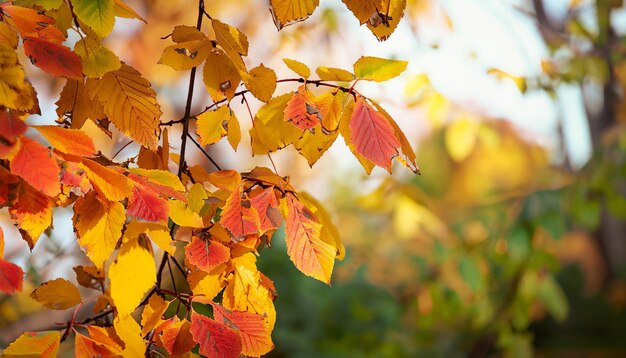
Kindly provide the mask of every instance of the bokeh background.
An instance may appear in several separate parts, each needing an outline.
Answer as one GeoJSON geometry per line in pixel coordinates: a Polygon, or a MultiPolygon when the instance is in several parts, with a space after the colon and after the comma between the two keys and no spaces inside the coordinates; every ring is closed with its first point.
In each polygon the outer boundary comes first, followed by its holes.
{"type": "MultiPolygon", "coordinates": [[[[626,356],[626,13],[622,0],[410,0],[401,24],[386,42],[380,42],[354,18],[340,0],[323,0],[311,18],[277,32],[264,0],[205,1],[209,14],[241,29],[251,41],[249,59],[275,69],[279,78],[293,78],[281,58],[293,58],[314,68],[321,65],[347,68],[362,55],[402,59],[410,62],[405,74],[383,84],[358,83],[359,91],[380,103],[400,125],[416,148],[421,177],[397,166],[392,177],[378,168],[368,177],[341,140],[312,168],[289,147],[274,156],[278,171],[323,202],[331,213],[346,245],[347,257],[336,267],[331,287],[301,275],[287,258],[280,231],[272,249],[261,252],[259,266],[275,283],[278,291],[274,357],[621,357],[626,356]]],[[[68,319],[69,312],[44,312],[28,295],[32,287],[52,277],[75,278],[71,267],[84,259],[71,228],[71,208],[54,212],[54,227],[30,254],[4,210],[0,212],[0,223],[6,235],[6,258],[23,266],[28,277],[22,295],[0,297],[0,346],[4,346],[25,330],[45,329],[68,319]]],[[[119,19],[106,45],[146,76],[159,93],[165,122],[182,117],[187,76],[156,63],[169,41],[159,39],[170,33],[175,25],[195,23],[195,0],[128,1],[148,22],[119,19]]],[[[64,82],[30,68],[29,74],[39,94],[43,115],[30,117],[29,124],[50,123],[57,119],[54,104],[64,82]]],[[[222,167],[243,170],[269,163],[266,157],[252,157],[246,132],[237,153],[221,142],[208,149],[222,167]]],[[[86,128],[106,155],[122,149],[129,140],[116,133],[110,138],[95,128],[86,128]]],[[[193,108],[201,109],[211,102],[200,80],[193,108]]],[[[244,130],[250,128],[245,108],[233,103],[244,130]]],[[[134,156],[139,148],[129,145],[116,156],[120,160],[134,156]]],[[[172,128],[169,142],[176,148],[181,129],[172,128]]],[[[202,157],[189,151],[190,160],[209,166],[202,157]]],[[[279,84],[277,94],[295,89],[279,84]]]]}

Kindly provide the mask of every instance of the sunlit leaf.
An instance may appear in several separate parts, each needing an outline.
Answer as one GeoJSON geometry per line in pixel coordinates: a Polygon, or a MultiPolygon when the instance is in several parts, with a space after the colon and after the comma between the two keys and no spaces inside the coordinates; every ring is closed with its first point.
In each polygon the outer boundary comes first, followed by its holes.
{"type": "Polygon", "coordinates": [[[45,307],[56,310],[64,310],[74,306],[81,302],[82,300],[79,292],[75,285],[66,280],[61,278],[56,279],[45,282],[33,291],[30,296],[45,307]]]}

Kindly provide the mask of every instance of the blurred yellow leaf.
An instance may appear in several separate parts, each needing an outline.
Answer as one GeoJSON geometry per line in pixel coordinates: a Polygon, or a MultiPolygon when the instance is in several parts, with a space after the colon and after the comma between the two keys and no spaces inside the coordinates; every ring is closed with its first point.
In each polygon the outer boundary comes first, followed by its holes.
{"type": "Polygon", "coordinates": [[[473,150],[476,143],[478,133],[479,123],[473,119],[466,117],[461,117],[453,122],[446,128],[445,135],[445,142],[446,148],[452,159],[458,162],[465,160],[473,150]]]}

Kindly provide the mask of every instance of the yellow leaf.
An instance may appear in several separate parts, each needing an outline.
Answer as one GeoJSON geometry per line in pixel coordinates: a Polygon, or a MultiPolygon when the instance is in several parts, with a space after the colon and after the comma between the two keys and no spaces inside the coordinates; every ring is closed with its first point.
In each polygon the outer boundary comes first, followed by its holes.
{"type": "Polygon", "coordinates": [[[203,71],[203,80],[209,94],[215,103],[224,99],[231,100],[241,80],[241,77],[237,69],[229,57],[221,49],[213,49],[208,56],[203,71]]]}
{"type": "Polygon", "coordinates": [[[122,174],[112,169],[103,166],[89,159],[83,159],[80,167],[85,170],[88,178],[99,193],[109,200],[114,202],[123,200],[131,194],[132,188],[132,181],[122,174]]]}
{"type": "Polygon", "coordinates": [[[115,4],[115,15],[119,17],[131,19],[138,19],[146,23],[146,21],[134,10],[127,5],[123,3],[123,0],[114,0],[115,4]]]}
{"type": "Polygon", "coordinates": [[[224,266],[226,265],[222,265],[215,268],[213,271],[208,273],[200,270],[190,272],[187,278],[190,287],[194,295],[202,295],[205,300],[212,300],[227,284],[223,276],[224,266]]]}
{"type": "Polygon", "coordinates": [[[113,0],[72,0],[72,5],[73,11],[77,18],[92,29],[100,38],[106,37],[112,30],[115,22],[115,4],[113,0]]]}
{"type": "Polygon", "coordinates": [[[330,132],[337,130],[344,108],[348,102],[346,99],[348,95],[346,92],[340,91],[336,93],[330,91],[314,98],[313,101],[322,119],[322,125],[326,131],[330,132]]]}
{"type": "Polygon", "coordinates": [[[138,240],[130,240],[122,245],[116,261],[110,265],[109,272],[111,297],[118,313],[119,317],[124,317],[130,315],[137,307],[148,290],[153,287],[156,282],[156,270],[153,255],[146,249],[140,245],[138,240]]]}
{"type": "Polygon", "coordinates": [[[169,216],[173,222],[182,227],[202,228],[204,225],[201,217],[195,212],[191,210],[186,206],[184,202],[173,199],[168,200],[169,216]]]}
{"type": "Polygon", "coordinates": [[[130,168],[129,172],[148,178],[152,182],[166,186],[175,190],[181,192],[185,191],[185,188],[178,177],[173,173],[166,170],[149,169],[137,168],[130,168]]]}
{"type": "Polygon", "coordinates": [[[76,305],[82,301],[79,291],[75,286],[67,280],[60,278],[59,278],[45,282],[33,291],[30,296],[45,307],[55,310],[64,310],[76,305]]]}
{"type": "Polygon", "coordinates": [[[268,325],[270,331],[273,329],[276,318],[276,313],[271,294],[267,288],[261,284],[261,275],[256,266],[256,258],[253,253],[247,253],[231,260],[234,267],[234,271],[224,292],[222,304],[229,310],[244,311],[255,313],[262,315],[268,325]]]}
{"type": "Polygon", "coordinates": [[[60,344],[60,338],[61,336],[59,331],[48,331],[44,332],[25,332],[5,349],[2,354],[3,357],[29,357],[52,358],[56,357],[60,344]]]}
{"type": "Polygon", "coordinates": [[[125,346],[122,352],[122,357],[141,357],[145,355],[146,349],[146,345],[142,337],[141,328],[131,315],[127,315],[123,316],[118,314],[114,321],[114,325],[116,333],[123,342],[125,346]]]}
{"type": "Polygon", "coordinates": [[[51,226],[52,222],[52,201],[42,193],[25,183],[22,183],[19,193],[19,201],[8,210],[12,220],[17,223],[19,228],[22,232],[22,236],[28,243],[31,250],[39,238],[47,228],[51,226]]]}
{"type": "Polygon", "coordinates": [[[172,33],[172,40],[176,43],[180,43],[193,41],[197,41],[208,40],[207,36],[196,28],[196,27],[184,25],[176,25],[172,33]]]}
{"type": "Polygon", "coordinates": [[[144,234],[160,248],[171,255],[174,255],[175,249],[174,243],[169,233],[167,226],[155,223],[144,222],[140,222],[133,220],[127,224],[124,234],[124,243],[140,238],[139,235],[144,234]]]}
{"type": "Polygon", "coordinates": [[[377,38],[380,41],[384,41],[394,32],[403,16],[407,4],[407,0],[375,0],[380,3],[378,9],[383,9],[385,10],[374,13],[373,12],[367,21],[367,26],[377,38]]]}
{"type": "Polygon", "coordinates": [[[355,75],[350,72],[339,68],[321,66],[316,69],[316,72],[320,79],[326,81],[336,81],[349,82],[355,79],[355,75]]]}
{"type": "Polygon", "coordinates": [[[375,57],[370,57],[368,56],[359,58],[354,64],[354,72],[357,78],[363,80],[369,80],[378,82],[382,82],[398,76],[406,69],[408,62],[404,61],[386,59],[375,57]]]}
{"type": "Polygon", "coordinates": [[[201,144],[204,146],[213,144],[219,141],[223,136],[227,134],[226,130],[224,128],[224,124],[229,122],[232,115],[233,117],[231,109],[227,106],[222,106],[215,110],[204,112],[198,118],[196,131],[200,138],[201,144]]]}
{"type": "Polygon", "coordinates": [[[305,64],[298,61],[286,58],[282,59],[287,66],[287,67],[300,76],[306,79],[308,79],[309,78],[311,73],[309,68],[305,64]]]}
{"type": "Polygon", "coordinates": [[[35,106],[36,97],[31,85],[25,81],[25,75],[22,66],[19,64],[16,51],[11,47],[0,45],[0,105],[12,109],[29,111],[35,106]]]}
{"type": "Polygon", "coordinates": [[[273,16],[274,22],[278,30],[280,30],[284,27],[303,20],[307,18],[312,14],[319,4],[319,0],[270,0],[271,9],[270,10],[273,16]]]}
{"type": "Polygon", "coordinates": [[[159,105],[156,100],[156,93],[150,86],[150,82],[143,78],[139,72],[130,66],[123,64],[119,70],[107,73],[96,84],[91,94],[92,98],[96,96],[103,105],[104,111],[113,124],[124,133],[149,149],[156,150],[158,145],[159,119],[162,113],[159,105]]]}
{"type": "Polygon", "coordinates": [[[158,295],[154,293],[150,298],[142,313],[141,326],[142,326],[141,335],[144,336],[147,334],[163,320],[161,318],[168,306],[170,302],[166,301],[158,295]]]}
{"type": "Polygon", "coordinates": [[[492,68],[488,70],[488,74],[494,75],[500,79],[508,79],[514,82],[515,84],[518,88],[521,93],[525,93],[527,89],[527,83],[525,78],[521,76],[516,76],[501,70],[494,68],[492,68]]]}
{"type": "Polygon", "coordinates": [[[212,49],[212,46],[209,40],[194,40],[171,45],[165,48],[159,61],[159,63],[169,66],[176,70],[188,70],[201,64],[209,55],[212,49]]]}
{"type": "Polygon", "coordinates": [[[189,190],[187,196],[188,202],[187,207],[194,212],[202,216],[202,210],[205,205],[205,201],[208,197],[207,193],[202,184],[196,182],[189,190]]]}
{"type": "Polygon", "coordinates": [[[235,54],[247,56],[249,44],[246,36],[236,28],[227,24],[221,22],[213,18],[212,25],[218,43],[230,57],[234,56],[235,54]]]}
{"type": "Polygon", "coordinates": [[[241,130],[239,121],[231,109],[231,116],[227,128],[227,139],[232,148],[236,151],[241,140],[241,130]]]}
{"type": "Polygon", "coordinates": [[[445,130],[445,146],[451,158],[457,162],[460,162],[466,159],[472,152],[476,144],[477,138],[478,137],[479,123],[471,118],[466,117],[462,117],[451,123],[445,130]]]}
{"type": "Polygon", "coordinates": [[[114,250],[121,236],[123,228],[126,218],[124,206],[120,202],[108,203],[103,203],[94,195],[88,194],[83,198],[79,198],[74,205],[74,217],[73,219],[78,238],[78,242],[89,258],[98,268],[102,268],[105,262],[114,250]]]}
{"type": "Polygon", "coordinates": [[[121,67],[121,63],[118,57],[110,50],[100,44],[100,42],[90,37],[86,37],[75,44],[75,53],[80,57],[84,74],[88,77],[101,77],[108,72],[117,70],[121,67]]]}
{"type": "Polygon", "coordinates": [[[253,154],[264,154],[275,151],[288,145],[298,138],[303,133],[297,127],[284,120],[284,109],[293,94],[286,94],[271,99],[267,104],[257,111],[252,129],[250,131],[253,154]]]}
{"type": "Polygon", "coordinates": [[[258,99],[264,102],[268,102],[271,98],[276,88],[277,80],[275,72],[270,68],[265,67],[262,63],[260,65],[254,68],[247,73],[242,73],[242,79],[247,89],[258,99]]]}
{"type": "Polygon", "coordinates": [[[334,131],[326,134],[319,124],[314,128],[314,131],[305,130],[300,138],[296,139],[293,143],[294,148],[304,157],[307,159],[309,165],[312,167],[334,142],[340,132],[334,131]]]}

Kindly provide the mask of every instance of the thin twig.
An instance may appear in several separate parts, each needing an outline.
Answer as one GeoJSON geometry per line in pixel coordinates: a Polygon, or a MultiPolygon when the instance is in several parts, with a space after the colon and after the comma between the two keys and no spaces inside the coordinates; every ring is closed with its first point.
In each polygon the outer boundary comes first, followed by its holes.
{"type": "Polygon", "coordinates": [[[198,143],[188,132],[188,137],[204,155],[215,167],[216,169],[221,170],[223,170],[221,168],[216,162],[204,149],[200,143],[198,143]]]}

